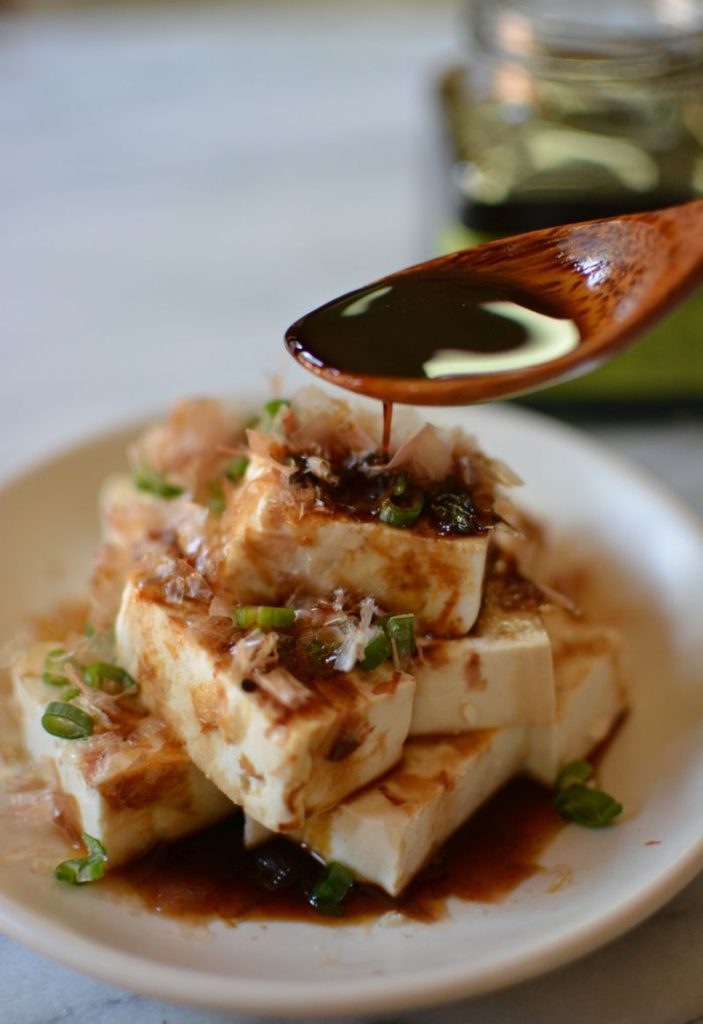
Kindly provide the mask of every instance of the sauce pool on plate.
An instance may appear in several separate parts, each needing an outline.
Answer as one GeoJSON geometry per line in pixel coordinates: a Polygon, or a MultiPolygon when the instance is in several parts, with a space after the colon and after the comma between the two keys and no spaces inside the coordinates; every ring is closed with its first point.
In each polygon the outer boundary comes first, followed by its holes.
{"type": "Polygon", "coordinates": [[[417,920],[432,921],[442,917],[449,897],[481,902],[496,902],[542,869],[537,861],[543,849],[565,823],[553,809],[551,792],[523,777],[509,783],[446,842],[423,871],[401,896],[394,899],[373,885],[357,884],[345,899],[342,917],[324,917],[310,906],[307,895],[325,870],[313,856],[278,836],[253,850],[245,851],[242,841],[242,818],[238,814],[220,824],[176,842],[163,845],[110,875],[114,890],[136,896],[148,909],[197,924],[218,918],[234,923],[243,920],[293,920],[320,923],[352,923],[375,919],[392,910],[417,920]]]}

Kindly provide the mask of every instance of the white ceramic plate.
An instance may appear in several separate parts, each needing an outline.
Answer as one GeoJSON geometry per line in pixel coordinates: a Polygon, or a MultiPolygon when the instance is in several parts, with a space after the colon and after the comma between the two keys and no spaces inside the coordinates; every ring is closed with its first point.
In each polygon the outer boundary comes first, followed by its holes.
{"type": "MultiPolygon", "coordinates": [[[[542,856],[545,869],[498,905],[452,903],[447,919],[428,925],[409,923],[328,928],[292,923],[246,923],[231,929],[219,924],[190,932],[176,922],[117,903],[97,886],[75,891],[22,863],[0,864],[0,927],[18,940],[53,958],[112,983],[172,1000],[251,1013],[293,1015],[376,1012],[422,1005],[492,990],[565,963],[622,933],[659,907],[693,876],[703,863],[703,538],[698,521],[654,484],[573,431],[521,410],[495,407],[447,415],[475,431],[486,449],[504,459],[528,481],[520,500],[569,534],[609,549],[620,567],[612,572],[610,599],[623,592],[643,598],[642,607],[623,616],[628,636],[627,669],[634,678],[633,711],[604,762],[602,782],[626,804],[625,821],[602,833],[568,826],[542,856]]],[[[4,539],[4,575],[0,598],[0,640],[16,631],[23,613],[80,590],[96,538],[95,495],[104,473],[123,464],[123,452],[130,432],[123,431],[85,444],[27,473],[0,492],[0,534],[4,539]]]]}

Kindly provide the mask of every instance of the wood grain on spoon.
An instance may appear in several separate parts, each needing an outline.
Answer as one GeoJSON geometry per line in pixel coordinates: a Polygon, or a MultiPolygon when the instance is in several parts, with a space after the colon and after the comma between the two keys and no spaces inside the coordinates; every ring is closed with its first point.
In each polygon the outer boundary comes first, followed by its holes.
{"type": "MultiPolygon", "coordinates": [[[[329,303],[293,324],[286,333],[286,346],[304,367],[322,378],[350,390],[390,402],[430,405],[463,404],[522,393],[589,369],[637,339],[703,282],[703,199],[676,207],[537,231],[477,246],[401,270],[357,291],[363,295],[386,288],[386,313],[393,312],[393,289],[408,291],[408,285],[449,282],[480,295],[474,302],[485,309],[492,304],[478,301],[484,295],[526,299],[532,307],[575,322],[580,338],[570,351],[549,360],[515,368],[442,377],[409,376],[387,369],[403,349],[402,334],[394,338],[395,351],[382,353],[383,337],[374,342],[382,369],[354,366],[351,354],[346,366],[342,340],[337,347],[334,360],[318,358],[309,342],[310,324],[339,300],[329,303]]],[[[438,315],[435,346],[442,348],[442,324],[438,315]]],[[[356,291],[345,297],[352,304],[356,291]]]]}

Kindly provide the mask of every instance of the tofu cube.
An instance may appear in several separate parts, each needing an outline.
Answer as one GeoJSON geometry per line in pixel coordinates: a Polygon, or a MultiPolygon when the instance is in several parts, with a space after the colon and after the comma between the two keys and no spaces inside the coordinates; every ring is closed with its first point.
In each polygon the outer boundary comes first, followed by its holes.
{"type": "MultiPolygon", "coordinates": [[[[450,834],[461,825],[486,799],[514,775],[525,772],[551,788],[558,770],[568,761],[585,756],[610,732],[627,703],[617,675],[617,639],[611,631],[585,623],[556,607],[543,615],[551,641],[556,691],[556,714],[552,723],[478,730],[455,736],[412,738],[405,743],[402,762],[377,783],[350,797],[330,811],[309,820],[297,837],[322,859],[344,861],[361,879],[377,884],[392,895],[398,895],[450,834]]],[[[263,839],[252,824],[249,834],[252,844],[263,839]]]]}
{"type": "Polygon", "coordinates": [[[336,673],[304,683],[280,668],[258,674],[254,683],[228,649],[209,642],[204,631],[207,609],[166,605],[132,582],[126,587],[116,626],[119,661],[141,684],[145,702],[169,722],[197,766],[231,799],[262,824],[281,833],[301,828],[310,815],[324,811],[384,772],[399,760],[410,722],[415,684],[412,677],[386,664],[371,672],[336,673]]]}
{"type": "Polygon", "coordinates": [[[251,460],[244,485],[223,518],[223,574],[245,602],[276,603],[287,599],[297,586],[313,594],[328,595],[340,587],[358,596],[372,596],[388,612],[411,612],[416,615],[418,631],[439,636],[463,636],[471,629],[479,612],[488,544],[488,535],[441,537],[425,529],[395,528],[377,521],[360,521],[347,514],[297,500],[294,486],[282,485],[280,472],[268,468],[256,457],[251,460]]]}
{"type": "Polygon", "coordinates": [[[129,548],[144,541],[149,535],[158,533],[168,526],[173,504],[152,494],[138,489],[129,474],[115,473],[106,478],[101,488],[99,498],[99,512],[102,536],[104,542],[120,548],[129,548]]]}
{"type": "Polygon", "coordinates": [[[233,805],[192,763],[183,746],[163,722],[152,715],[145,715],[115,723],[115,729],[98,729],[87,739],[69,740],[55,737],[44,730],[41,721],[46,705],[57,698],[56,688],[45,684],[40,675],[17,670],[12,673],[13,694],[20,713],[21,729],[26,752],[42,774],[50,776],[61,792],[71,798],[71,824],[78,834],[86,833],[101,841],[107,851],[110,868],[134,858],[159,841],[172,840],[200,829],[233,813],[233,805]]]}
{"type": "Polygon", "coordinates": [[[504,610],[487,599],[477,624],[470,636],[460,639],[426,641],[422,646],[422,655],[412,670],[416,680],[416,690],[410,734],[456,733],[512,725],[547,724],[555,719],[555,691],[550,640],[538,611],[504,610]]]}
{"type": "Polygon", "coordinates": [[[376,784],[349,798],[327,813],[311,819],[297,837],[325,861],[340,861],[351,867],[360,879],[377,884],[392,896],[399,894],[442,844],[479,806],[518,771],[524,757],[525,730],[519,726],[501,729],[475,731],[461,736],[410,740],[406,743],[401,763],[376,784]]]}
{"type": "Polygon", "coordinates": [[[533,726],[528,730],[526,773],[551,787],[559,771],[569,761],[587,756],[598,743],[605,739],[626,707],[626,696],[618,671],[618,638],[612,630],[578,621],[556,608],[544,618],[552,640],[556,688],[556,718],[551,724],[533,726]]]}

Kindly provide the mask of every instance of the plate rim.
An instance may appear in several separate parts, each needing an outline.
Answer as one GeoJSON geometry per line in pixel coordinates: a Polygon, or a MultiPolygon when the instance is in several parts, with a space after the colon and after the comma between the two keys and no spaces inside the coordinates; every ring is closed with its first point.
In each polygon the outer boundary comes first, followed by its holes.
{"type": "MultiPolygon", "coordinates": [[[[62,943],[64,929],[0,892],[0,930],[9,937],[55,961],[123,989],[200,1008],[246,1012],[259,1016],[318,1017],[341,1013],[365,1014],[415,1009],[494,992],[562,967],[623,935],[661,907],[695,877],[703,865],[703,833],[667,870],[622,901],[582,922],[535,944],[526,954],[508,954],[483,970],[480,977],[468,975],[465,964],[405,974],[349,979],[322,979],[317,983],[282,981],[272,986],[269,980],[228,977],[141,959],[71,933],[71,941],[62,943]]],[[[649,473],[579,429],[531,409],[498,404],[470,409],[472,416],[478,414],[476,428],[479,433],[481,419],[507,423],[512,429],[527,421],[590,454],[668,505],[703,542],[703,516],[649,473]]],[[[43,469],[65,458],[79,458],[90,450],[137,432],[151,417],[140,416],[121,421],[52,450],[0,480],[0,499],[43,469]]],[[[251,394],[238,401],[245,408],[253,403],[251,394]]],[[[237,402],[240,396],[228,395],[229,402],[237,402]]]]}

